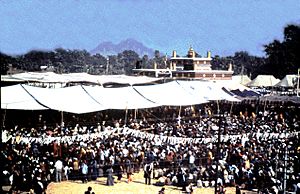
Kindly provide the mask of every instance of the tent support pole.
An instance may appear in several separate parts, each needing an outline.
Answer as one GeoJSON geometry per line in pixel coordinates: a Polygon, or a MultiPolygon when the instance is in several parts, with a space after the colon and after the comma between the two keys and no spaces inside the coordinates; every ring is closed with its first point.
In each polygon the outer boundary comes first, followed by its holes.
{"type": "Polygon", "coordinates": [[[297,97],[299,97],[300,95],[299,94],[299,90],[300,76],[300,68],[298,68],[298,72],[297,81],[297,89],[296,94],[297,92],[297,97]]]}
{"type": "Polygon", "coordinates": [[[181,114],[181,108],[182,108],[180,104],[178,115],[180,118],[181,114]]]}
{"type": "Polygon", "coordinates": [[[233,101],[231,102],[230,115],[232,114],[233,105],[233,101]]]}
{"type": "Polygon", "coordinates": [[[64,121],[64,115],[62,110],[61,112],[61,127],[63,125],[64,121]]]}
{"type": "Polygon", "coordinates": [[[128,110],[126,106],[125,113],[124,124],[126,127],[127,123],[128,110]]]}
{"type": "Polygon", "coordinates": [[[266,99],[264,102],[264,111],[265,113],[266,105],[266,99]]]}
{"type": "Polygon", "coordinates": [[[4,109],[4,111],[2,123],[2,129],[3,131],[5,127],[6,113],[6,109],[4,109]]]}
{"type": "Polygon", "coordinates": [[[134,115],[134,119],[136,122],[138,110],[139,109],[135,109],[134,115]]]}

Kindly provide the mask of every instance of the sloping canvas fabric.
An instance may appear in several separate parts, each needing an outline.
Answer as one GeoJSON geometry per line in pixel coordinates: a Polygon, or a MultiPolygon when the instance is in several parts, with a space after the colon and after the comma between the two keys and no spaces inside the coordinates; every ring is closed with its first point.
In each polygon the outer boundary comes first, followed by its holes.
{"type": "Polygon", "coordinates": [[[33,96],[32,96],[20,85],[12,85],[14,86],[1,87],[1,109],[9,109],[28,110],[41,110],[48,109],[48,108],[42,105],[35,100],[33,96]]]}
{"type": "Polygon", "coordinates": [[[135,109],[150,108],[159,106],[160,105],[156,103],[145,98],[135,91],[133,87],[129,86],[128,87],[114,88],[104,88],[100,86],[82,86],[95,100],[103,104],[109,109],[135,109]]]}
{"type": "Polygon", "coordinates": [[[255,79],[248,83],[247,86],[252,87],[271,87],[276,85],[280,80],[275,78],[273,75],[258,75],[255,79]]]}
{"type": "Polygon", "coordinates": [[[139,84],[154,82],[163,79],[161,78],[156,78],[144,76],[138,76],[116,75],[93,75],[85,73],[76,73],[62,74],[58,74],[51,72],[25,72],[27,73],[22,73],[11,75],[1,75],[1,81],[9,82],[11,81],[26,82],[49,83],[55,83],[84,82],[88,82],[102,85],[108,83],[116,83],[132,85],[139,84]]]}
{"type": "Polygon", "coordinates": [[[190,90],[192,94],[196,96],[198,98],[203,98],[210,101],[219,100],[224,100],[236,102],[241,101],[232,95],[231,95],[226,92],[217,84],[212,82],[206,81],[178,81],[178,83],[188,91],[190,90]]]}
{"type": "Polygon", "coordinates": [[[79,114],[105,110],[106,108],[105,106],[97,102],[87,93],[83,90],[81,86],[75,86],[63,88],[54,89],[34,87],[26,85],[24,85],[24,88],[41,103],[51,109],[67,112],[79,114]]]}
{"type": "Polygon", "coordinates": [[[297,75],[286,75],[282,80],[275,85],[277,87],[294,87],[296,85],[297,79],[297,75]]]}
{"type": "Polygon", "coordinates": [[[245,86],[250,82],[251,82],[251,79],[246,75],[235,75],[233,76],[232,77],[232,81],[237,82],[235,83],[239,83],[245,86]]]}
{"type": "Polygon", "coordinates": [[[190,105],[206,103],[207,101],[202,96],[201,98],[193,95],[182,88],[176,81],[166,83],[148,86],[134,86],[135,89],[142,95],[146,98],[162,106],[162,105],[169,106],[186,106],[190,105]]]}

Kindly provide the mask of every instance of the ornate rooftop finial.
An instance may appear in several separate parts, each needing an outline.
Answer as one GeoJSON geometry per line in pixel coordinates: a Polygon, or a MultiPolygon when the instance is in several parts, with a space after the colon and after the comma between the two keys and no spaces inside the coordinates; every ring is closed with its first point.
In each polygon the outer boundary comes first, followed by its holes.
{"type": "Polygon", "coordinates": [[[232,71],[233,70],[231,61],[229,64],[228,71],[232,71]]]}
{"type": "Polygon", "coordinates": [[[191,45],[190,48],[188,52],[188,57],[193,58],[195,57],[195,52],[193,48],[192,47],[191,45]]]}

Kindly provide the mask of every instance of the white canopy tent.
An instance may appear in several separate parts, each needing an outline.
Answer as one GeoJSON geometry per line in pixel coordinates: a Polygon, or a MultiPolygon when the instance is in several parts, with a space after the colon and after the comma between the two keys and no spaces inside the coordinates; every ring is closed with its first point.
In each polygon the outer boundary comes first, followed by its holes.
{"type": "Polygon", "coordinates": [[[235,75],[233,76],[232,77],[232,81],[237,82],[235,83],[239,83],[245,86],[250,82],[251,82],[251,79],[246,75],[235,75]]]}
{"type": "Polygon", "coordinates": [[[258,75],[255,79],[248,83],[247,86],[252,87],[271,87],[276,85],[280,80],[275,78],[273,75],[258,75]]]}
{"type": "Polygon", "coordinates": [[[279,82],[274,86],[278,87],[294,87],[297,82],[297,75],[295,74],[293,75],[287,75],[279,82]]]}
{"type": "Polygon", "coordinates": [[[25,73],[21,73],[10,75],[1,75],[1,81],[9,82],[10,81],[14,81],[18,80],[26,82],[44,82],[61,83],[65,83],[66,81],[64,77],[60,74],[58,74],[51,72],[46,72],[42,73],[38,72],[27,72],[25,73]]]}
{"type": "Polygon", "coordinates": [[[149,100],[145,98],[135,91],[133,87],[132,86],[117,88],[104,88],[101,86],[82,86],[96,101],[100,102],[110,109],[133,109],[150,108],[159,106],[160,105],[156,103],[149,100]]]}
{"type": "Polygon", "coordinates": [[[30,110],[51,109],[65,112],[69,112],[78,114],[99,111],[107,109],[135,109],[150,108],[160,106],[186,106],[205,103],[209,100],[216,100],[239,101],[239,100],[221,88],[221,86],[215,83],[206,81],[173,81],[168,83],[143,86],[131,86],[116,88],[105,88],[101,86],[81,86],[81,85],[63,88],[58,88],[54,89],[35,87],[27,85],[18,85],[5,87],[1,87],[1,109],[15,109],[30,110]]]}
{"type": "Polygon", "coordinates": [[[24,89],[22,85],[12,85],[14,86],[1,87],[1,109],[11,109],[30,110],[43,110],[48,108],[44,106],[39,103],[25,90],[24,89]]]}
{"type": "Polygon", "coordinates": [[[26,90],[36,99],[41,103],[51,109],[79,114],[92,112],[99,111],[107,109],[104,105],[97,102],[87,93],[83,90],[81,86],[76,86],[63,88],[53,89],[35,87],[31,86],[23,85],[26,90]]]}
{"type": "Polygon", "coordinates": [[[18,81],[19,82],[29,82],[52,83],[62,83],[77,82],[88,82],[102,85],[106,83],[113,83],[126,84],[130,85],[148,83],[157,81],[163,78],[155,78],[143,76],[138,76],[116,75],[93,75],[85,73],[76,73],[62,74],[58,74],[51,72],[43,72],[45,73],[37,72],[25,72],[27,73],[22,73],[11,75],[1,75],[1,81],[8,82],[12,81],[14,82],[18,81]]]}
{"type": "Polygon", "coordinates": [[[252,90],[248,87],[244,86],[244,85],[237,82],[233,80],[215,80],[214,83],[216,83],[221,89],[222,87],[226,88],[226,89],[231,91],[232,90],[238,90],[243,91],[248,90],[246,91],[252,90]]]}
{"type": "Polygon", "coordinates": [[[188,91],[194,95],[198,98],[205,97],[203,98],[210,101],[219,100],[225,100],[235,102],[241,101],[232,95],[231,95],[224,91],[220,85],[213,82],[207,81],[178,81],[179,84],[187,91],[188,91]]]}
{"type": "Polygon", "coordinates": [[[176,81],[166,83],[148,86],[134,86],[135,89],[142,95],[146,98],[160,105],[171,106],[184,106],[198,104],[206,103],[208,101],[203,97],[197,97],[189,93],[182,88],[176,81]]]}

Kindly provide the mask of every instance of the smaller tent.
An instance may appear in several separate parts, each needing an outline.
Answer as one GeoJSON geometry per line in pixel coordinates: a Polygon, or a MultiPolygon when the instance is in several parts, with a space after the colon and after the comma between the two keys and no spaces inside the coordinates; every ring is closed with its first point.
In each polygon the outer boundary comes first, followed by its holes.
{"type": "Polygon", "coordinates": [[[247,86],[252,87],[271,87],[276,85],[280,80],[275,78],[273,75],[258,75],[255,79],[248,83],[247,86]]]}
{"type": "Polygon", "coordinates": [[[294,87],[296,85],[297,81],[297,75],[295,74],[293,75],[287,75],[279,82],[274,86],[278,87],[294,87]]]}
{"type": "Polygon", "coordinates": [[[245,86],[250,82],[251,82],[251,79],[246,75],[234,75],[233,77],[232,75],[232,80],[237,83],[241,84],[245,86]]]}

